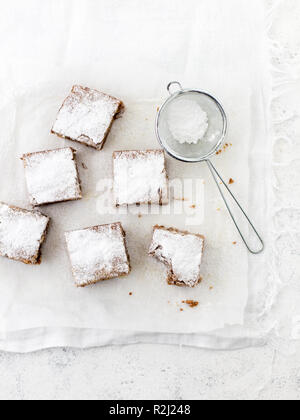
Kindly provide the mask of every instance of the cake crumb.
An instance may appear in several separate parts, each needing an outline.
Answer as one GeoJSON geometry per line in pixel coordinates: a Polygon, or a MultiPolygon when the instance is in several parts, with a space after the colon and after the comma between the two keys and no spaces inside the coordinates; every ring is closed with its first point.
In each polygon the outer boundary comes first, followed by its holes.
{"type": "Polygon", "coordinates": [[[232,145],[232,143],[228,143],[224,144],[223,148],[217,151],[216,154],[217,155],[221,154],[223,152],[221,151],[226,151],[228,147],[231,147],[232,145]]]}
{"type": "Polygon", "coordinates": [[[183,197],[183,198],[176,197],[178,198],[176,198],[175,196],[174,200],[176,201],[180,201],[185,202],[189,201],[189,199],[183,197]]]}
{"type": "Polygon", "coordinates": [[[190,208],[192,209],[196,209],[196,205],[194,204],[195,205],[191,205],[190,208]]]}
{"type": "Polygon", "coordinates": [[[209,290],[213,290],[215,288],[212,286],[210,286],[209,290]]]}
{"type": "Polygon", "coordinates": [[[82,168],[86,170],[88,170],[88,168],[85,163],[82,162],[82,168]]]}
{"type": "Polygon", "coordinates": [[[133,296],[133,293],[131,292],[130,291],[129,296],[133,296]]]}
{"type": "Polygon", "coordinates": [[[180,312],[183,312],[184,311],[183,308],[180,308],[180,312]]]}
{"type": "Polygon", "coordinates": [[[231,185],[235,183],[235,181],[231,178],[230,177],[229,184],[230,185],[231,185]]]}
{"type": "Polygon", "coordinates": [[[221,211],[221,208],[217,208],[217,211],[221,211]]]}
{"type": "Polygon", "coordinates": [[[182,303],[187,305],[191,308],[194,308],[198,306],[199,304],[199,302],[198,301],[190,300],[185,300],[187,301],[182,301],[182,303]]]}
{"type": "Polygon", "coordinates": [[[237,243],[238,242],[233,242],[233,245],[236,245],[237,243]]]}
{"type": "Polygon", "coordinates": [[[143,217],[141,213],[139,213],[138,216],[138,218],[142,218],[143,217]]]}

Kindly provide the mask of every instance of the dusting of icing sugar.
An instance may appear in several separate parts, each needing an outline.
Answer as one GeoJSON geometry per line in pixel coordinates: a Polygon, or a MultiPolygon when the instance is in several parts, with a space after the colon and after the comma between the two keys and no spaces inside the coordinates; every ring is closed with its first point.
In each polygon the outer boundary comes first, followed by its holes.
{"type": "Polygon", "coordinates": [[[88,88],[84,88],[80,86],[74,86],[71,93],[65,101],[58,114],[57,119],[53,127],[52,132],[66,138],[84,143],[92,147],[100,148],[105,139],[112,122],[120,108],[122,102],[117,99],[103,93],[88,88]]]}
{"type": "Polygon", "coordinates": [[[46,204],[70,200],[74,200],[82,198],[81,193],[76,164],[74,158],[75,154],[74,150],[70,148],[65,148],[44,152],[34,153],[23,156],[23,159],[28,190],[32,205],[39,205],[46,204]]]}
{"type": "Polygon", "coordinates": [[[139,203],[168,204],[168,180],[165,165],[165,156],[163,151],[156,150],[150,151],[127,151],[114,153],[114,192],[117,205],[130,205],[139,203]]]}
{"type": "Polygon", "coordinates": [[[13,259],[21,261],[28,261],[32,263],[37,262],[40,246],[48,224],[49,218],[37,212],[33,212],[11,207],[3,203],[0,203],[0,255],[13,259]]]}
{"type": "Polygon", "coordinates": [[[204,239],[198,235],[188,234],[162,228],[155,228],[149,254],[154,256],[160,261],[168,265],[172,272],[179,281],[190,287],[194,287],[200,281],[200,268],[202,261],[204,243],[204,239]]]}
{"type": "Polygon", "coordinates": [[[196,101],[185,99],[179,99],[170,104],[168,115],[168,122],[169,128],[175,140],[182,144],[186,143],[191,144],[196,144],[203,139],[208,130],[209,124],[207,114],[196,101]]]}
{"type": "Polygon", "coordinates": [[[102,280],[119,277],[130,273],[130,265],[126,250],[125,241],[122,228],[120,224],[116,224],[100,226],[83,230],[75,231],[66,233],[65,235],[73,272],[77,286],[85,286],[102,280]]]}

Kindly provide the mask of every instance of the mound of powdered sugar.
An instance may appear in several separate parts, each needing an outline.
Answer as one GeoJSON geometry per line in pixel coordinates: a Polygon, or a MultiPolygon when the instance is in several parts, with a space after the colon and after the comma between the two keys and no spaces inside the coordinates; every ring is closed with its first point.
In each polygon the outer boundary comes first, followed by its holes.
{"type": "Polygon", "coordinates": [[[196,144],[204,138],[209,126],[208,116],[198,103],[192,100],[182,98],[173,102],[170,106],[168,114],[168,123],[170,131],[175,139],[181,144],[187,143],[190,144],[196,144]]]}

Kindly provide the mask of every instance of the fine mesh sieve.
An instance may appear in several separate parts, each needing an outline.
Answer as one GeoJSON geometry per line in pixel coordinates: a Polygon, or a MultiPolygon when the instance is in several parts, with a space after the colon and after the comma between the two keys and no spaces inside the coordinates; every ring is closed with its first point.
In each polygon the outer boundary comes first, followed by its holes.
{"type": "Polygon", "coordinates": [[[168,154],[172,157],[183,162],[193,163],[200,162],[206,162],[232,219],[239,233],[249,252],[253,254],[260,254],[264,249],[264,242],[242,207],[212,163],[210,159],[221,147],[226,137],[228,124],[226,113],[218,100],[208,93],[197,90],[183,89],[179,82],[172,82],[167,86],[170,96],[160,109],[156,121],[156,131],[159,142],[168,154]],[[181,144],[173,135],[170,129],[168,119],[171,105],[172,106],[182,99],[192,101],[199,105],[206,113],[209,121],[208,128],[203,137],[197,144],[181,144]],[[233,214],[231,207],[224,194],[221,185],[225,187],[225,192],[228,192],[242,213],[254,233],[259,240],[260,246],[257,250],[252,249],[242,232],[236,219],[233,214]],[[173,90],[176,85],[177,90],[173,90]]]}

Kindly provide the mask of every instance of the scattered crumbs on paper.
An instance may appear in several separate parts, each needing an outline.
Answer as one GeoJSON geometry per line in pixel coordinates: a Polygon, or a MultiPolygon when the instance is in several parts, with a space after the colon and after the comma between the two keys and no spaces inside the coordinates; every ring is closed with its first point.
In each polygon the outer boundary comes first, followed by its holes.
{"type": "Polygon", "coordinates": [[[188,202],[189,200],[189,199],[182,197],[184,198],[174,198],[175,201],[179,201],[188,202]]]}
{"type": "Polygon", "coordinates": [[[216,154],[217,155],[221,154],[222,152],[227,150],[228,147],[232,147],[232,143],[228,143],[224,144],[223,148],[217,151],[216,154]]]}
{"type": "Polygon", "coordinates": [[[82,162],[82,168],[86,170],[88,170],[88,168],[84,162],[82,162]]]}
{"type": "Polygon", "coordinates": [[[199,302],[198,301],[190,300],[184,300],[186,301],[182,301],[182,303],[187,305],[191,308],[194,308],[198,306],[199,304],[199,302]]]}
{"type": "Polygon", "coordinates": [[[230,177],[229,184],[230,185],[231,185],[235,183],[235,181],[231,178],[230,177]]]}

